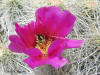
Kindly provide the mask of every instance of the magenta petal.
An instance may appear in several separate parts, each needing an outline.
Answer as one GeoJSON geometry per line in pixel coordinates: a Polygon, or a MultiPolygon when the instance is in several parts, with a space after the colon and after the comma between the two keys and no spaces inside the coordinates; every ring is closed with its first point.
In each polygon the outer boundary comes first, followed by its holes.
{"type": "Polygon", "coordinates": [[[75,19],[76,21],[76,17],[70,12],[66,10],[63,12],[63,15],[60,23],[58,27],[57,28],[56,32],[58,32],[58,36],[60,36],[64,37],[70,33],[71,32],[74,25],[75,19]]]}
{"type": "Polygon", "coordinates": [[[30,66],[33,70],[34,66],[34,63],[30,57],[29,57],[23,61],[29,65],[29,68],[30,66]]]}
{"type": "Polygon", "coordinates": [[[33,32],[31,33],[35,33],[35,22],[33,21],[32,20],[29,24],[29,29],[33,32]]]}
{"type": "Polygon", "coordinates": [[[63,50],[63,49],[74,48],[78,48],[83,44],[83,40],[77,40],[63,39],[58,39],[54,41],[53,41],[49,48],[48,49],[48,56],[60,56],[63,50]]]}
{"type": "Polygon", "coordinates": [[[40,50],[36,48],[30,48],[28,49],[23,51],[23,52],[31,57],[37,56],[42,54],[40,50]]]}
{"type": "Polygon", "coordinates": [[[49,7],[45,7],[39,8],[36,12],[36,24],[37,32],[43,34],[45,33],[51,36],[51,35],[54,36],[65,36],[72,30],[74,22],[75,22],[76,18],[75,16],[68,11],[62,11],[59,7],[53,6],[49,7]]]}
{"type": "Polygon", "coordinates": [[[58,12],[61,12],[60,8],[59,8],[55,6],[50,6],[52,7],[43,7],[39,8],[36,12],[36,24],[37,32],[41,34],[49,33],[49,35],[52,34],[53,31],[55,31],[57,23],[56,25],[56,23],[60,21],[56,18],[60,18],[59,14],[61,14],[58,12]],[[58,15],[57,16],[57,14],[58,14],[58,15]],[[45,28],[45,29],[44,30],[44,28],[45,28]],[[41,31],[42,31],[42,32],[41,33],[41,31]],[[51,33],[51,31],[52,31],[52,32],[51,33]]]}
{"type": "Polygon", "coordinates": [[[23,52],[23,50],[15,44],[13,43],[12,42],[9,46],[9,49],[14,52],[21,53],[23,52]]]}
{"type": "Polygon", "coordinates": [[[81,48],[79,47],[83,44],[83,40],[77,40],[65,39],[63,44],[65,49],[68,48],[81,48]]]}
{"type": "Polygon", "coordinates": [[[36,60],[30,57],[29,57],[23,61],[28,64],[30,68],[31,66],[32,70],[33,68],[44,65],[45,63],[46,65],[46,61],[44,60],[36,60]]]}
{"type": "Polygon", "coordinates": [[[28,64],[30,68],[31,66],[32,70],[33,68],[47,64],[49,64],[57,69],[64,66],[64,65],[69,63],[65,58],[59,57],[55,57],[41,60],[37,60],[30,57],[29,57],[23,61],[28,64]]]}
{"type": "Polygon", "coordinates": [[[17,23],[15,23],[16,29],[17,34],[19,35],[22,41],[26,44],[27,48],[32,48],[33,47],[35,43],[35,39],[34,28],[34,23],[32,21],[29,25],[25,25],[24,27],[19,26],[17,23]],[[31,24],[31,25],[30,26],[30,24],[31,24]]]}
{"type": "Polygon", "coordinates": [[[10,46],[9,44],[9,49],[14,52],[22,53],[24,51],[22,50],[26,48],[24,44],[21,39],[17,36],[15,35],[11,35],[9,38],[9,39],[11,42],[10,46]]]}
{"type": "Polygon", "coordinates": [[[49,64],[55,68],[57,69],[64,66],[64,65],[69,63],[65,58],[59,57],[54,57],[49,59],[48,60],[48,64],[49,64]]]}
{"type": "Polygon", "coordinates": [[[63,48],[63,44],[62,46],[63,40],[59,39],[58,39],[54,41],[53,41],[48,49],[48,56],[60,56],[62,52],[63,48]]]}

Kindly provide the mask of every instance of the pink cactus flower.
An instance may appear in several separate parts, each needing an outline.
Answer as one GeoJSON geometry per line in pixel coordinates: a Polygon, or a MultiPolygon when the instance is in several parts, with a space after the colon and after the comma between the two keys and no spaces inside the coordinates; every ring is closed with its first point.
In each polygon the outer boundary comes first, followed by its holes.
{"type": "Polygon", "coordinates": [[[15,30],[18,35],[11,35],[9,38],[11,42],[9,46],[9,49],[14,52],[19,53],[23,53],[28,55],[29,57],[23,61],[26,63],[32,68],[43,65],[48,64],[52,66],[57,69],[64,66],[64,65],[69,63],[66,59],[61,56],[62,51],[69,48],[78,48],[82,45],[83,41],[84,40],[73,40],[65,38],[71,31],[74,25],[73,25],[76,19],[76,17],[68,11],[67,10],[63,11],[58,7],[54,6],[49,6],[51,7],[42,7],[37,10],[35,15],[36,17],[36,21],[32,21],[27,25],[25,25],[22,27],[16,23],[15,24],[16,29],[15,30]]]}

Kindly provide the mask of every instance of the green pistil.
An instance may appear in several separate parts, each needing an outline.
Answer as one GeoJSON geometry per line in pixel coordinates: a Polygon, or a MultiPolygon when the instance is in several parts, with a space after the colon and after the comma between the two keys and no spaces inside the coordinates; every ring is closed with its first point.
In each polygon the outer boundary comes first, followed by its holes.
{"type": "Polygon", "coordinates": [[[39,43],[43,43],[44,39],[45,40],[43,36],[38,34],[37,36],[37,40],[39,43]]]}

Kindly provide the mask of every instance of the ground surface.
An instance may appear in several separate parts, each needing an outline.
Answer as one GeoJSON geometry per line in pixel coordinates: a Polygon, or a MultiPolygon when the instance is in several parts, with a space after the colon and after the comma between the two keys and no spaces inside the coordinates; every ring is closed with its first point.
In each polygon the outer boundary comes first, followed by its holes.
{"type": "Polygon", "coordinates": [[[98,0],[47,0],[49,1],[45,0],[0,0],[0,75],[43,75],[41,74],[46,75],[100,75],[100,1],[98,0]],[[9,42],[8,40],[8,36],[12,34],[16,34],[14,31],[14,27],[13,22],[17,21],[19,24],[23,25],[27,23],[31,20],[35,20],[35,18],[34,14],[36,9],[42,6],[52,6],[50,5],[55,5],[60,7],[64,10],[66,10],[66,9],[72,12],[77,17],[77,21],[76,22],[73,30],[69,36],[67,36],[68,38],[79,39],[83,39],[85,42],[83,46],[81,48],[77,49],[70,49],[63,52],[62,55],[69,60],[70,64],[69,65],[65,65],[64,67],[57,70],[48,65],[40,67],[38,67],[32,70],[24,63],[23,64],[23,59],[27,57],[23,54],[19,54],[10,52],[7,47],[8,47],[9,42]]]}

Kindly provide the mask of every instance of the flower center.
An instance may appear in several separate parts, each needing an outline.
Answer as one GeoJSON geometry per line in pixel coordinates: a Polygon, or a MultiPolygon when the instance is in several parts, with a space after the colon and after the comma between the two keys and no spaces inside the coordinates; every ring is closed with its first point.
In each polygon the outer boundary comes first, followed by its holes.
{"type": "Polygon", "coordinates": [[[47,56],[48,52],[48,49],[52,41],[52,39],[50,38],[43,37],[43,36],[38,34],[37,36],[36,34],[36,44],[35,48],[37,48],[41,51],[43,56],[47,56]]]}

